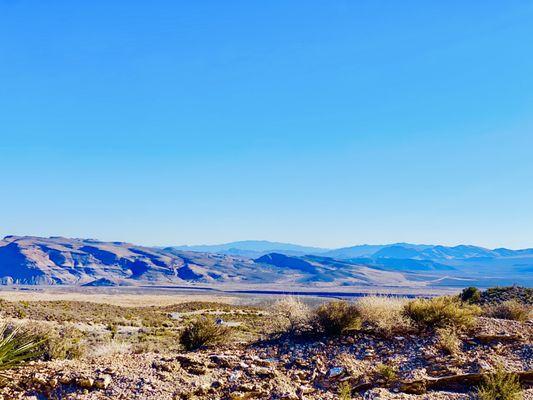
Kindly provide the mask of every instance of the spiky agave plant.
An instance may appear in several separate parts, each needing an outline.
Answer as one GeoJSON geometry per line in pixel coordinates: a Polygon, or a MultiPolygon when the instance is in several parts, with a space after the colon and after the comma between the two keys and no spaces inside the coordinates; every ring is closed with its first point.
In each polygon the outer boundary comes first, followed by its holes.
{"type": "Polygon", "coordinates": [[[0,372],[19,366],[25,361],[39,357],[39,348],[42,342],[27,334],[21,332],[19,327],[11,330],[5,325],[0,326],[0,372]]]}

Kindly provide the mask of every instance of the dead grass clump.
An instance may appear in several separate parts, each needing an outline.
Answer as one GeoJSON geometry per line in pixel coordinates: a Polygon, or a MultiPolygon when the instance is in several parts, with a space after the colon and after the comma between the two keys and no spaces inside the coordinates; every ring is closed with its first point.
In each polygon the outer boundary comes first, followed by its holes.
{"type": "Polygon", "coordinates": [[[314,313],[314,320],[318,328],[324,333],[328,335],[339,335],[350,330],[358,330],[361,326],[361,320],[358,312],[355,306],[345,301],[332,301],[319,306],[314,313]]]}
{"type": "Polygon", "coordinates": [[[230,333],[229,329],[216,323],[213,317],[201,317],[194,320],[185,328],[180,337],[180,342],[185,349],[189,351],[198,349],[198,348],[206,346],[208,347],[226,342],[230,333]]]}
{"type": "Polygon", "coordinates": [[[524,304],[515,300],[508,300],[498,304],[489,305],[485,307],[485,315],[495,318],[519,321],[527,321],[532,315],[533,311],[532,307],[524,304]]]}
{"type": "Polygon", "coordinates": [[[443,296],[429,299],[418,299],[408,302],[405,306],[404,311],[405,315],[409,318],[421,329],[433,329],[447,327],[453,327],[459,330],[471,328],[475,323],[475,317],[481,312],[478,306],[462,303],[457,297],[451,297],[443,296]]]}
{"type": "Polygon", "coordinates": [[[127,354],[131,352],[131,344],[122,341],[114,340],[110,340],[110,341],[98,344],[90,350],[90,356],[96,358],[108,357],[119,354],[127,354]]]}
{"type": "Polygon", "coordinates": [[[437,346],[443,351],[447,354],[454,356],[460,353],[461,349],[461,342],[454,328],[447,327],[445,328],[437,328],[437,346]]]}
{"type": "Polygon", "coordinates": [[[367,296],[358,299],[355,306],[361,318],[363,323],[368,324],[372,329],[385,336],[389,336],[393,334],[408,331],[411,326],[410,320],[404,315],[404,308],[407,302],[407,299],[388,296],[367,296]]]}
{"type": "Polygon", "coordinates": [[[506,372],[502,366],[499,366],[496,370],[494,374],[488,375],[478,389],[478,398],[481,400],[519,400],[523,398],[522,389],[517,376],[514,374],[506,372]]]}
{"type": "Polygon", "coordinates": [[[275,333],[279,333],[291,335],[298,335],[308,331],[311,327],[311,318],[312,314],[309,307],[296,297],[287,297],[275,302],[272,306],[272,328],[275,333]]]}

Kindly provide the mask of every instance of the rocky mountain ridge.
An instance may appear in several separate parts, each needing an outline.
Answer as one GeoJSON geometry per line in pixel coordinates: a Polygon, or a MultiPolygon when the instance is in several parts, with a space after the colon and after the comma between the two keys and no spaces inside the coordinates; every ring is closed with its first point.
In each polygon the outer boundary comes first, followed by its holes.
{"type": "MultiPolygon", "coordinates": [[[[120,242],[104,242],[92,239],[73,239],[58,237],[9,236],[0,241],[0,282],[4,284],[57,284],[99,286],[130,285],[176,285],[196,283],[207,284],[265,284],[328,287],[355,286],[399,286],[410,287],[429,286],[506,285],[516,283],[528,286],[532,284],[533,250],[484,249],[473,246],[460,246],[454,247],[400,244],[385,246],[360,246],[355,250],[338,249],[336,258],[334,251],[319,249],[317,254],[294,254],[298,248],[278,243],[261,242],[255,257],[234,254],[191,251],[173,247],[149,247],[120,242]],[[272,248],[282,246],[285,250],[266,252],[272,248]]],[[[241,252],[253,251],[256,242],[242,242],[247,245],[241,252]]],[[[309,250],[314,248],[299,248],[309,250]]]]}

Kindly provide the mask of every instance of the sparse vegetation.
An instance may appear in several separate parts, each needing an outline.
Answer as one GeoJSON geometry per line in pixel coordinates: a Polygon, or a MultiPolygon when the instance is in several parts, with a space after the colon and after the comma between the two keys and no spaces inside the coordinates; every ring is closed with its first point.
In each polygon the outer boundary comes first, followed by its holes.
{"type": "Polygon", "coordinates": [[[346,332],[346,331],[359,329],[361,325],[361,319],[355,306],[345,301],[331,301],[320,306],[315,310],[314,319],[318,328],[327,335],[339,335],[346,332]]]}
{"type": "Polygon", "coordinates": [[[529,288],[517,286],[510,286],[506,287],[499,287],[489,288],[481,293],[480,304],[496,304],[504,302],[510,300],[515,300],[520,303],[528,305],[533,305],[533,288],[529,288]]]}
{"type": "Polygon", "coordinates": [[[531,318],[533,307],[527,305],[519,302],[516,300],[508,300],[498,304],[489,305],[485,306],[485,315],[495,318],[512,320],[519,321],[525,321],[531,318]]]}
{"type": "Polygon", "coordinates": [[[311,329],[311,318],[312,316],[311,309],[299,299],[295,297],[287,297],[275,302],[272,307],[272,328],[275,333],[284,333],[290,335],[296,335],[301,334],[311,329]]]}
{"type": "Polygon", "coordinates": [[[518,400],[522,399],[522,388],[516,375],[506,372],[502,366],[498,366],[494,374],[488,375],[478,389],[478,396],[480,400],[518,400]]]}
{"type": "Polygon", "coordinates": [[[370,328],[380,334],[387,336],[398,333],[402,333],[409,330],[411,326],[410,320],[405,315],[403,311],[407,300],[403,298],[392,297],[388,296],[367,296],[360,299],[356,302],[355,307],[363,323],[367,324],[370,328]]]}
{"type": "Polygon", "coordinates": [[[180,342],[185,349],[189,351],[191,350],[195,350],[201,347],[217,345],[227,341],[230,333],[228,328],[217,324],[213,317],[200,317],[191,322],[183,331],[180,338],[180,342]]]}
{"type": "Polygon", "coordinates": [[[348,382],[344,382],[339,385],[339,400],[351,400],[352,396],[351,395],[352,390],[350,385],[348,382]]]}
{"type": "Polygon", "coordinates": [[[453,327],[457,329],[467,329],[472,327],[475,322],[475,316],[481,312],[478,306],[462,303],[456,298],[443,296],[429,299],[417,299],[407,303],[404,310],[406,316],[410,318],[420,329],[433,329],[447,327],[453,327]]]}
{"type": "Polygon", "coordinates": [[[450,327],[443,328],[438,328],[436,334],[437,332],[437,343],[441,350],[450,355],[454,356],[460,353],[461,349],[461,342],[459,338],[455,329],[450,327]]]}
{"type": "MultiPolygon", "coordinates": [[[[418,390],[416,386],[405,388],[406,383],[425,385],[438,380],[443,376],[460,379],[465,374],[476,380],[460,383],[465,390],[479,384],[480,375],[470,374],[481,360],[498,358],[521,374],[528,362],[528,353],[523,351],[524,342],[513,338],[531,335],[531,324],[484,318],[478,320],[479,331],[465,330],[473,324],[480,307],[463,300],[460,296],[410,300],[402,298],[381,296],[369,296],[353,301],[329,301],[315,308],[307,307],[306,302],[313,304],[318,299],[283,298],[270,306],[248,307],[195,302],[161,307],[122,307],[72,302],[47,302],[49,309],[35,302],[12,302],[0,313],[9,314],[10,328],[4,331],[3,336],[9,336],[18,327],[13,349],[29,341],[37,343],[28,358],[40,361],[9,372],[24,377],[24,385],[42,385],[30,388],[36,391],[44,390],[50,378],[58,391],[63,386],[79,392],[76,385],[88,385],[92,381],[104,384],[101,375],[110,375],[110,379],[129,377],[119,382],[138,382],[144,375],[144,368],[153,368],[150,379],[166,381],[155,390],[171,390],[170,378],[177,377],[181,399],[187,393],[203,396],[193,384],[194,376],[213,372],[219,386],[210,388],[208,394],[222,398],[268,398],[279,386],[280,395],[292,390],[289,378],[296,377],[304,385],[309,385],[313,376],[326,380],[328,396],[317,385],[310,399],[333,398],[349,400],[353,390],[367,384],[384,392],[418,390]],[[485,346],[505,334],[514,339],[505,342],[505,346],[485,346]],[[243,371],[237,386],[231,373],[236,370],[243,371]],[[37,319],[15,317],[20,309],[37,319]],[[230,335],[235,342],[250,344],[225,346],[230,335]],[[272,386],[256,386],[258,378],[272,386]],[[58,359],[80,359],[74,362],[49,361],[58,359]],[[130,368],[136,369],[136,378],[129,380],[131,372],[130,368]],[[113,313],[117,312],[108,322],[100,322],[113,313]],[[511,351],[513,356],[511,365],[506,358],[511,351]],[[54,371],[55,375],[45,375],[40,371],[54,371]],[[77,314],[74,307],[80,304],[82,310],[77,314]],[[70,368],[79,368],[74,374],[70,368]],[[113,373],[106,372],[108,365],[113,373]]],[[[517,400],[519,395],[518,375],[497,371],[479,386],[480,400],[517,400]]],[[[524,304],[503,302],[499,304],[483,305],[485,311],[514,312],[515,308],[523,309],[524,304]]],[[[19,365],[24,360],[7,364],[6,368],[19,365]]],[[[135,385],[134,393],[142,389],[135,385]]]]}
{"type": "Polygon", "coordinates": [[[397,379],[397,372],[396,368],[390,365],[384,364],[378,364],[376,367],[376,373],[379,379],[388,384],[392,383],[393,381],[397,379]]]}

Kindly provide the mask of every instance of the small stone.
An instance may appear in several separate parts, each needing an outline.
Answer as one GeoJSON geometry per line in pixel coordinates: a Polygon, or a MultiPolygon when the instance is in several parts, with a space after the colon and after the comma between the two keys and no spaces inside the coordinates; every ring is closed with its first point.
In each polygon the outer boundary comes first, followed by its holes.
{"type": "Polygon", "coordinates": [[[112,381],[111,376],[107,375],[102,375],[94,381],[94,386],[99,389],[107,389],[107,388],[111,383],[112,381]]]}
{"type": "Polygon", "coordinates": [[[93,387],[94,383],[94,379],[89,377],[85,378],[81,378],[78,380],[78,384],[81,388],[85,388],[88,389],[93,387]]]}

